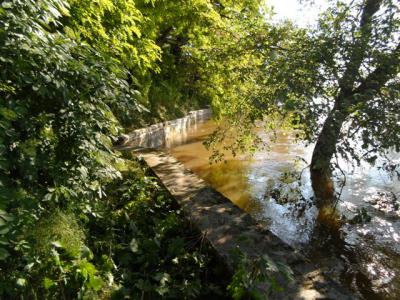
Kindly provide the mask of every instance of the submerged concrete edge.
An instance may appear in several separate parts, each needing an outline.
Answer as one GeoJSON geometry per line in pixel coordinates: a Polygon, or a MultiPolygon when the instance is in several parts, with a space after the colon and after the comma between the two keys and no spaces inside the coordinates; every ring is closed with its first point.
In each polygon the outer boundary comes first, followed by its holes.
{"type": "Polygon", "coordinates": [[[325,276],[322,271],[268,230],[259,225],[251,216],[240,209],[220,193],[208,185],[176,159],[163,151],[149,150],[139,154],[146,162],[181,207],[189,221],[197,227],[214,248],[218,254],[232,270],[234,269],[233,250],[238,249],[249,258],[256,258],[266,254],[273,262],[288,266],[293,271],[294,281],[288,281],[276,270],[273,275],[284,290],[271,292],[269,288],[270,284],[267,282],[260,286],[260,291],[268,292],[268,299],[357,299],[346,288],[325,276]]]}

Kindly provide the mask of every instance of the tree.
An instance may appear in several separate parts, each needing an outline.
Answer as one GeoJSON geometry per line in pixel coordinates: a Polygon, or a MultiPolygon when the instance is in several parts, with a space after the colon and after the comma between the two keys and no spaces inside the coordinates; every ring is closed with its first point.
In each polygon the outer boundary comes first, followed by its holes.
{"type": "MultiPolygon", "coordinates": [[[[145,98],[168,96],[163,103],[169,111],[176,107],[173,97],[179,95],[181,105],[190,93],[208,100],[216,90],[206,90],[207,48],[217,33],[229,27],[233,21],[223,22],[219,10],[236,11],[235,1],[224,1],[224,8],[207,0],[184,1],[118,0],[81,1],[71,0],[5,0],[0,3],[0,273],[0,298],[81,298],[97,299],[109,295],[110,289],[119,289],[117,298],[203,298],[216,291],[214,284],[209,290],[202,282],[208,266],[204,249],[188,250],[185,246],[193,234],[166,194],[160,189],[155,181],[143,173],[139,164],[113,150],[112,141],[127,123],[138,125],[143,118],[143,106],[145,98]],[[160,86],[159,93],[149,92],[149,85],[153,88],[160,86]]],[[[259,0],[247,0],[246,4],[259,0]]]]}
{"type": "MultiPolygon", "coordinates": [[[[132,87],[139,91],[136,100],[149,109],[150,113],[140,115],[128,114],[127,111],[118,113],[119,119],[125,126],[139,126],[146,122],[150,123],[164,119],[178,117],[187,111],[199,107],[203,107],[224,90],[226,86],[220,86],[218,80],[213,82],[209,78],[224,77],[228,73],[233,75],[232,68],[227,73],[228,62],[221,59],[216,50],[231,51],[236,45],[231,41],[227,44],[228,38],[244,35],[252,22],[258,22],[263,16],[259,13],[260,0],[232,1],[214,1],[202,0],[190,1],[130,0],[126,1],[118,0],[83,1],[69,0],[69,16],[64,17],[62,30],[70,37],[79,41],[84,41],[103,53],[122,63],[129,71],[129,81],[132,87]]],[[[236,55],[236,62],[241,58],[236,55]]]]}
{"type": "Polygon", "coordinates": [[[311,162],[311,179],[315,195],[320,202],[331,201],[334,197],[334,190],[332,178],[333,158],[339,155],[347,159],[353,159],[358,163],[363,159],[373,164],[379,156],[383,156],[391,149],[400,150],[400,116],[398,112],[400,108],[400,81],[399,75],[400,55],[399,34],[400,16],[399,7],[393,0],[361,0],[349,2],[338,1],[321,16],[317,27],[313,29],[299,29],[288,23],[279,25],[276,30],[283,34],[278,41],[274,35],[266,35],[263,44],[268,46],[262,68],[264,78],[258,84],[264,87],[245,100],[246,105],[228,114],[238,120],[244,118],[250,122],[236,122],[240,126],[254,125],[256,119],[262,119],[269,114],[277,113],[290,123],[292,127],[298,131],[298,137],[315,144],[311,162]],[[354,140],[360,140],[361,149],[355,146],[354,140]]]}
{"type": "MultiPolygon", "coordinates": [[[[399,80],[400,46],[398,38],[399,22],[398,8],[391,1],[375,0],[367,0],[354,7],[344,5],[337,8],[337,13],[331,11],[335,17],[330,24],[328,12],[325,23],[322,21],[320,27],[333,25],[335,36],[331,41],[337,50],[331,57],[327,56],[333,64],[328,64],[332,71],[322,73],[329,76],[328,80],[332,81],[335,92],[333,96],[333,105],[318,136],[311,162],[311,175],[313,188],[317,197],[323,200],[333,199],[333,189],[330,162],[336,151],[353,153],[350,142],[345,140],[361,132],[362,146],[365,151],[362,157],[373,163],[377,159],[377,152],[382,152],[395,146],[398,152],[399,124],[399,114],[395,111],[400,108],[399,93],[399,80]],[[347,134],[343,132],[343,128],[347,120],[350,124],[347,134]],[[344,32],[344,28],[351,28],[351,33],[344,32]],[[337,150],[337,144],[342,141],[344,142],[337,150]],[[388,133],[382,140],[382,132],[388,133]],[[359,14],[359,20],[353,18],[359,14]],[[339,22],[339,28],[335,23],[339,22]],[[335,58],[335,54],[341,55],[335,58]]],[[[331,40],[323,35],[320,43],[331,40]]]]}
{"type": "Polygon", "coordinates": [[[146,86],[149,104],[153,113],[158,113],[158,118],[164,118],[176,110],[175,116],[179,116],[183,108],[193,109],[197,107],[203,107],[214,99],[219,98],[224,91],[226,95],[233,90],[230,86],[236,86],[241,84],[231,76],[238,73],[233,70],[238,66],[240,60],[244,61],[241,54],[230,56],[236,59],[231,61],[226,59],[226,53],[233,53],[235,37],[243,36],[251,29],[250,24],[253,22],[257,23],[262,17],[259,11],[261,0],[232,1],[210,1],[206,0],[186,1],[179,1],[155,1],[151,6],[147,0],[138,6],[147,20],[144,30],[154,37],[155,42],[161,50],[161,60],[158,65],[160,71],[152,74],[146,86]],[[225,78],[231,78],[230,85],[225,85],[225,78]]]}

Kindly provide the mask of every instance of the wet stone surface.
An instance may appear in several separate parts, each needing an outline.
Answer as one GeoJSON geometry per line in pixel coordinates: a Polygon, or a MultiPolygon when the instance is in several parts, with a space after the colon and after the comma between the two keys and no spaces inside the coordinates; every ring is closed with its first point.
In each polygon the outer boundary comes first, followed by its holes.
{"type": "MultiPolygon", "coordinates": [[[[202,144],[208,135],[216,129],[216,122],[206,120],[210,117],[205,110],[193,112],[190,116],[173,121],[162,123],[138,130],[129,135],[130,141],[116,148],[139,152],[143,150],[135,147],[155,147],[162,144],[162,150],[181,162],[186,169],[182,169],[177,173],[170,161],[162,162],[156,167],[166,174],[172,173],[170,177],[164,177],[164,183],[179,201],[185,211],[190,212],[188,216],[197,222],[199,228],[216,228],[211,232],[206,231],[211,240],[215,237],[222,253],[225,246],[231,244],[233,240],[238,239],[242,248],[258,246],[260,240],[257,235],[262,232],[264,237],[272,233],[279,237],[277,244],[274,238],[269,239],[267,252],[279,257],[292,250],[278,251],[283,242],[300,251],[313,263],[313,268],[297,272],[305,274],[317,269],[327,278],[333,279],[349,289],[358,297],[364,299],[399,299],[400,291],[400,185],[400,181],[380,171],[379,167],[363,166],[347,170],[347,180],[340,200],[333,215],[336,221],[332,231],[320,230],[320,210],[314,203],[308,170],[295,163],[295,157],[301,157],[306,160],[312,148],[296,143],[288,132],[283,131],[279,132],[277,141],[272,144],[270,151],[259,151],[252,157],[246,155],[234,157],[227,154],[225,162],[209,164],[210,151],[206,150],[202,144]],[[234,203],[233,208],[226,205],[226,199],[201,181],[200,183],[189,169],[234,203]],[[237,211],[236,205],[253,217],[249,220],[248,215],[237,211]],[[253,219],[257,221],[256,230],[248,228],[254,225],[253,219]],[[236,229],[229,229],[229,223],[235,224],[236,229]],[[224,238],[216,238],[225,233],[224,238]],[[272,249],[275,244],[278,250],[272,249]],[[224,215],[236,217],[228,218],[224,215]]],[[[268,140],[268,134],[261,130],[260,137],[264,140],[268,140]]],[[[284,257],[283,261],[289,261],[293,267],[295,259],[284,257]]],[[[347,165],[341,165],[346,169],[347,165]]]]}
{"type": "MultiPolygon", "coordinates": [[[[312,145],[307,146],[297,142],[289,132],[279,130],[276,141],[269,143],[268,133],[262,130],[258,134],[270,147],[269,151],[259,150],[252,157],[246,154],[233,157],[227,152],[224,162],[209,164],[210,153],[202,144],[206,137],[216,129],[216,123],[211,120],[188,131],[185,142],[166,149],[170,154],[249,214],[258,222],[288,244],[302,252],[308,257],[329,277],[338,280],[363,299],[400,299],[400,223],[399,212],[400,182],[398,178],[391,176],[379,168],[379,163],[375,166],[363,164],[357,167],[345,161],[339,162],[346,175],[346,184],[341,191],[341,198],[332,213],[333,223],[332,231],[319,230],[320,224],[326,217],[321,220],[319,208],[315,206],[308,170],[305,165],[296,163],[296,158],[300,157],[309,163],[312,151],[312,145]]],[[[400,161],[399,154],[391,153],[391,159],[400,161]]]]}
{"type": "MultiPolygon", "coordinates": [[[[321,269],[285,243],[263,226],[258,224],[252,217],[240,209],[221,194],[209,186],[201,179],[188,170],[174,158],[160,151],[148,151],[140,154],[162,182],[183,209],[187,218],[198,228],[225,261],[229,268],[233,271],[234,265],[232,254],[234,250],[238,248],[251,259],[266,255],[274,262],[286,265],[293,271],[294,281],[288,281],[279,271],[272,274],[283,288],[282,292],[274,292],[269,295],[269,299],[356,299],[357,297],[353,295],[321,269]]],[[[258,288],[263,291],[268,290],[269,283],[267,282],[258,288]]]]}

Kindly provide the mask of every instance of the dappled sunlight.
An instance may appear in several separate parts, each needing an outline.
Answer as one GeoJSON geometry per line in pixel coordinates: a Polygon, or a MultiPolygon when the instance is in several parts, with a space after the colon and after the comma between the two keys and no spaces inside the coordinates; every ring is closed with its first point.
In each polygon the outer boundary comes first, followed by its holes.
{"type": "Polygon", "coordinates": [[[318,213],[318,209],[310,203],[304,203],[305,206],[300,215],[297,207],[291,203],[283,204],[279,204],[273,199],[269,199],[263,206],[263,216],[270,222],[268,222],[270,230],[276,234],[289,244],[297,246],[307,243],[311,237],[318,213]]]}
{"type": "MultiPolygon", "coordinates": [[[[212,121],[198,125],[198,132],[190,131],[190,143],[178,145],[167,150],[174,156],[208,183],[226,196],[234,203],[249,213],[285,242],[295,247],[305,247],[309,250],[310,243],[324,250],[333,240],[335,251],[329,250],[330,255],[356,255],[357,259],[344,262],[342,258],[331,258],[332,262],[324,268],[335,269],[335,264],[343,265],[343,268],[354,268],[349,265],[355,263],[360,270],[349,277],[363,276],[369,280],[375,280],[376,276],[369,272],[375,266],[366,255],[359,255],[356,250],[368,243],[372,252],[381,253],[381,248],[400,253],[400,230],[396,200],[391,196],[400,191],[398,181],[390,177],[378,168],[363,164],[359,167],[349,167],[346,176],[346,184],[336,208],[329,206],[319,208],[314,204],[309,169],[303,169],[304,163],[296,162],[296,158],[301,157],[309,160],[312,147],[296,143],[289,133],[278,133],[276,143],[269,143],[270,151],[257,151],[253,156],[245,155],[234,157],[228,154],[223,162],[210,164],[208,158],[210,154],[202,144],[202,139],[215,128],[212,121]],[[282,174],[289,174],[297,170],[301,180],[295,181],[281,178],[282,174]],[[273,191],[276,187],[281,191],[278,199],[273,191]],[[366,208],[365,215],[360,215],[360,208],[366,208]],[[368,215],[372,215],[372,219],[368,223],[368,215]],[[341,215],[346,216],[342,221],[341,215]],[[384,194],[388,190],[393,192],[384,194]],[[330,237],[332,232],[335,237],[330,237]],[[318,228],[323,224],[323,228],[318,228]]],[[[390,267],[385,257],[385,262],[378,268],[381,279],[393,283],[396,279],[390,274],[397,273],[399,269],[390,267]]],[[[318,253],[322,266],[326,259],[318,253]]],[[[267,134],[260,134],[265,139],[269,138],[267,134]]],[[[340,278],[339,273],[331,275],[340,278]]],[[[391,257],[396,260],[396,256],[391,257]]]]}
{"type": "MultiPolygon", "coordinates": [[[[274,279],[282,288],[273,292],[277,298],[288,297],[292,299],[300,299],[309,295],[338,298],[347,297],[349,291],[339,289],[331,280],[327,280],[318,269],[302,255],[286,244],[274,234],[258,223],[241,209],[185,168],[183,164],[174,158],[161,152],[154,151],[142,152],[142,156],[181,206],[186,216],[192,223],[214,247],[230,268],[236,267],[235,257],[234,253],[238,251],[252,264],[261,260],[266,259],[268,269],[263,271],[274,279]]],[[[268,280],[263,280],[257,287],[264,292],[269,289],[271,284],[268,280]]],[[[280,211],[282,221],[286,218],[289,211],[280,211]]],[[[295,232],[296,228],[290,228],[291,232],[295,232]]],[[[278,210],[284,206],[277,205],[278,210]]]]}
{"type": "Polygon", "coordinates": [[[171,1],[149,0],[3,0],[0,8],[0,299],[274,299],[391,299],[400,297],[400,33],[400,5],[398,0],[246,0],[242,1],[220,0],[171,1]]]}
{"type": "Polygon", "coordinates": [[[393,221],[389,221],[379,217],[374,217],[369,223],[358,225],[353,228],[344,228],[347,234],[346,238],[346,242],[354,245],[356,241],[360,241],[362,237],[379,245],[388,247],[400,255],[400,220],[393,221]]]}

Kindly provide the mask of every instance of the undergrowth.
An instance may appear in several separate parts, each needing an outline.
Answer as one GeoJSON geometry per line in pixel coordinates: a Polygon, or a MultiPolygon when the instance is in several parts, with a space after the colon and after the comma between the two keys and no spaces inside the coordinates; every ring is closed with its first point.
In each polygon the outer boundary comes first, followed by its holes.
{"type": "Polygon", "coordinates": [[[1,277],[0,294],[6,299],[150,299],[222,299],[227,297],[225,287],[229,279],[212,249],[202,236],[185,218],[182,212],[166,190],[161,187],[155,177],[139,162],[132,160],[127,162],[127,167],[121,178],[110,183],[105,189],[106,196],[85,213],[72,207],[57,208],[46,213],[15,241],[14,258],[1,267],[1,277]]]}

